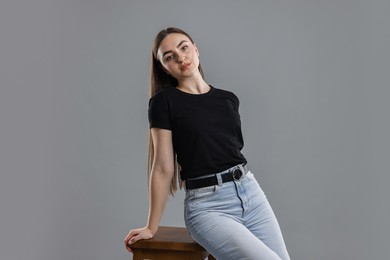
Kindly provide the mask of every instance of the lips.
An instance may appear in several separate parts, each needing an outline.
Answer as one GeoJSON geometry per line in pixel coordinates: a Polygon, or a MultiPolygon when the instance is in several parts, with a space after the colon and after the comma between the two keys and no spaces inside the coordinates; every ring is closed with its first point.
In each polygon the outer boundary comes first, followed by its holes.
{"type": "Polygon", "coordinates": [[[181,70],[184,71],[188,69],[190,67],[191,63],[187,63],[183,65],[180,67],[181,70]]]}

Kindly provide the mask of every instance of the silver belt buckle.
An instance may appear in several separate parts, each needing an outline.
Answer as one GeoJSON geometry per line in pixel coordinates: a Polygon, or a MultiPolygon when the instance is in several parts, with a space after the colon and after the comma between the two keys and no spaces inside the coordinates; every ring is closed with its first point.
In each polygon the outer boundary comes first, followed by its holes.
{"type": "Polygon", "coordinates": [[[236,168],[232,173],[233,179],[237,181],[240,180],[243,175],[243,173],[241,169],[240,168],[236,168]]]}

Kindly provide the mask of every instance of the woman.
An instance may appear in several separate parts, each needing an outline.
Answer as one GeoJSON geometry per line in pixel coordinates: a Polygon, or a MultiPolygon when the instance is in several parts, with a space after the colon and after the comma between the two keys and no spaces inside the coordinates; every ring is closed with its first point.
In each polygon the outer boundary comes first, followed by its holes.
{"type": "Polygon", "coordinates": [[[246,160],[241,151],[243,144],[239,111],[239,100],[233,93],[211,86],[205,82],[199,59],[199,52],[191,37],[182,30],[175,28],[168,28],[159,32],[154,41],[151,58],[151,98],[149,102],[150,142],[149,150],[150,200],[148,221],[145,227],[131,230],[124,240],[127,249],[131,252],[130,245],[139,240],[152,238],[157,231],[169,194],[176,191],[177,176],[180,176],[180,184],[184,184],[186,192],[184,217],[187,228],[194,239],[216,258],[225,260],[260,259],[290,259],[276,218],[264,194],[254,176],[248,169],[246,160]]]}

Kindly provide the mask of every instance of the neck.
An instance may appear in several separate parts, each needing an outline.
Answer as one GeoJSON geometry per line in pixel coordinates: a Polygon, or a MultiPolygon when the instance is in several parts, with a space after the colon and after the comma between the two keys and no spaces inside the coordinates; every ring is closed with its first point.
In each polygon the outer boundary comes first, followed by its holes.
{"type": "Polygon", "coordinates": [[[191,78],[180,80],[178,84],[177,88],[185,92],[193,94],[202,94],[207,92],[210,90],[210,86],[206,83],[202,77],[198,77],[200,78],[191,78]]]}

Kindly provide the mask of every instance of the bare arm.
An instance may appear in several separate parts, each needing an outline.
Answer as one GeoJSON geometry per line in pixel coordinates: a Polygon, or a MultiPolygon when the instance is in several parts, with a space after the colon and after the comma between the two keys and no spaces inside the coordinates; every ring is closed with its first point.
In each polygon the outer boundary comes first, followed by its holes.
{"type": "Polygon", "coordinates": [[[163,129],[153,128],[151,130],[154,149],[154,160],[153,160],[150,178],[149,199],[149,213],[147,225],[145,227],[131,230],[124,240],[127,249],[131,252],[131,250],[128,246],[141,239],[148,239],[153,237],[157,230],[170,192],[170,186],[174,171],[174,155],[172,143],[172,131],[163,129]]]}
{"type": "Polygon", "coordinates": [[[152,165],[149,194],[150,199],[148,223],[147,225],[154,233],[156,232],[170,192],[170,186],[174,173],[174,155],[172,143],[172,131],[161,129],[152,129],[152,137],[154,145],[154,160],[152,165]]]}

